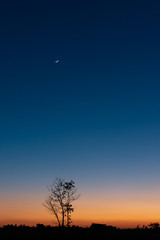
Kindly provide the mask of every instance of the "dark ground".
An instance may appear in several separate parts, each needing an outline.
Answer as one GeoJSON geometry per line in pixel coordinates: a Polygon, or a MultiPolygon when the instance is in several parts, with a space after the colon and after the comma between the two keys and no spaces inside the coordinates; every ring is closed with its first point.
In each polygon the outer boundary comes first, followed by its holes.
{"type": "Polygon", "coordinates": [[[160,228],[154,229],[145,228],[133,229],[120,229],[109,227],[103,228],[99,227],[99,228],[94,227],[88,228],[75,227],[75,226],[68,228],[62,228],[40,225],[42,224],[39,224],[35,227],[22,226],[18,226],[8,225],[1,228],[0,229],[0,239],[47,239],[76,239],[86,239],[88,240],[93,238],[98,239],[114,240],[114,239],[118,240],[119,239],[130,240],[134,239],[139,240],[139,239],[144,240],[142,239],[149,240],[155,240],[159,239],[160,240],[160,228]]]}

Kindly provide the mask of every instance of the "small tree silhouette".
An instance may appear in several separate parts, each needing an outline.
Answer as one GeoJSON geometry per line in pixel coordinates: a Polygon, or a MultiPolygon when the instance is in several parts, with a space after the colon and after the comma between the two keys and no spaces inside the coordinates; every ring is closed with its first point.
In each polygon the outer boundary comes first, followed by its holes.
{"type": "Polygon", "coordinates": [[[72,181],[66,182],[65,181],[64,186],[66,193],[65,204],[65,208],[67,219],[67,225],[69,228],[71,221],[71,214],[74,210],[73,205],[72,207],[72,202],[78,199],[79,197],[79,195],[76,195],[77,189],[76,190],[74,181],[70,180],[72,181]]]}
{"type": "Polygon", "coordinates": [[[59,227],[63,227],[65,224],[65,217],[67,218],[66,220],[66,224],[69,228],[71,221],[71,214],[74,210],[73,205],[72,207],[72,202],[78,199],[80,195],[76,195],[77,189],[75,188],[75,184],[72,180],[68,182],[66,182],[60,178],[56,178],[52,185],[51,184],[49,188],[48,186],[49,193],[50,191],[49,195],[44,203],[44,205],[55,217],[57,221],[59,227]]]}
{"type": "Polygon", "coordinates": [[[156,222],[154,223],[150,223],[148,226],[152,229],[158,229],[160,226],[160,224],[156,222]]]}

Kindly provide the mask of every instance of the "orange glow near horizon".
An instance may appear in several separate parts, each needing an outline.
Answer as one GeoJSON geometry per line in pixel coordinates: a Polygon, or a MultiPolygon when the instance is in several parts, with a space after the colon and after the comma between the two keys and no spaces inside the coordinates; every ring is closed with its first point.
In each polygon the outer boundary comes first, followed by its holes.
{"type": "MultiPolygon", "coordinates": [[[[101,199],[100,195],[91,194],[92,196],[81,197],[74,205],[75,207],[75,211],[72,216],[72,224],[82,226],[90,226],[92,222],[100,223],[104,223],[108,225],[113,225],[119,227],[135,227],[138,225],[147,225],[151,222],[160,222],[160,207],[159,200],[154,198],[151,196],[147,198],[145,195],[140,197],[130,196],[130,197],[124,193],[119,196],[115,194],[111,197],[105,196],[101,199]]],[[[44,196],[41,195],[37,197],[36,195],[30,195],[18,197],[14,196],[10,197],[9,196],[2,200],[0,221],[0,225],[13,224],[24,224],[32,226],[38,223],[42,223],[46,225],[55,225],[54,217],[49,213],[46,210],[43,206],[44,196]]]]}

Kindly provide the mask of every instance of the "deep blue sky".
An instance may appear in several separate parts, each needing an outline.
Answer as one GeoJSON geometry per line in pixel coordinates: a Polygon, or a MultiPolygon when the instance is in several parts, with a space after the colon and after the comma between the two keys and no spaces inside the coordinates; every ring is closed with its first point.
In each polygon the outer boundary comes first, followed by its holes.
{"type": "Polygon", "coordinates": [[[0,172],[0,185],[2,192],[24,187],[37,188],[38,184],[46,186],[55,177],[60,176],[68,179],[73,178],[81,186],[98,185],[102,180],[109,185],[116,184],[123,186],[129,184],[136,186],[147,184],[155,185],[160,179],[159,174],[160,136],[160,1],[57,1],[46,0],[42,1],[5,1],[0,2],[0,159],[1,163],[0,172]],[[54,64],[56,59],[60,60],[58,64],[54,64]]]}

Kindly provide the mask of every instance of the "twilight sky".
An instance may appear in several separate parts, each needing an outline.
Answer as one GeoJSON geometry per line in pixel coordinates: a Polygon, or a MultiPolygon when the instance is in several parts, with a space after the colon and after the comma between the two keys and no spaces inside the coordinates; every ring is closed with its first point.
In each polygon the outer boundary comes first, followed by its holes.
{"type": "Polygon", "coordinates": [[[160,178],[160,104],[160,1],[147,1],[91,0],[72,1],[58,0],[6,1],[0,2],[0,203],[0,225],[8,223],[25,223],[30,224],[39,222],[52,224],[53,220],[42,205],[47,195],[47,185],[51,184],[55,177],[61,177],[67,180],[73,179],[81,195],[76,204],[76,210],[73,216],[73,223],[85,225],[95,222],[100,222],[122,226],[130,226],[153,221],[160,221],[160,190],[159,186],[160,178]],[[59,62],[55,63],[58,58],[59,62]]]}

